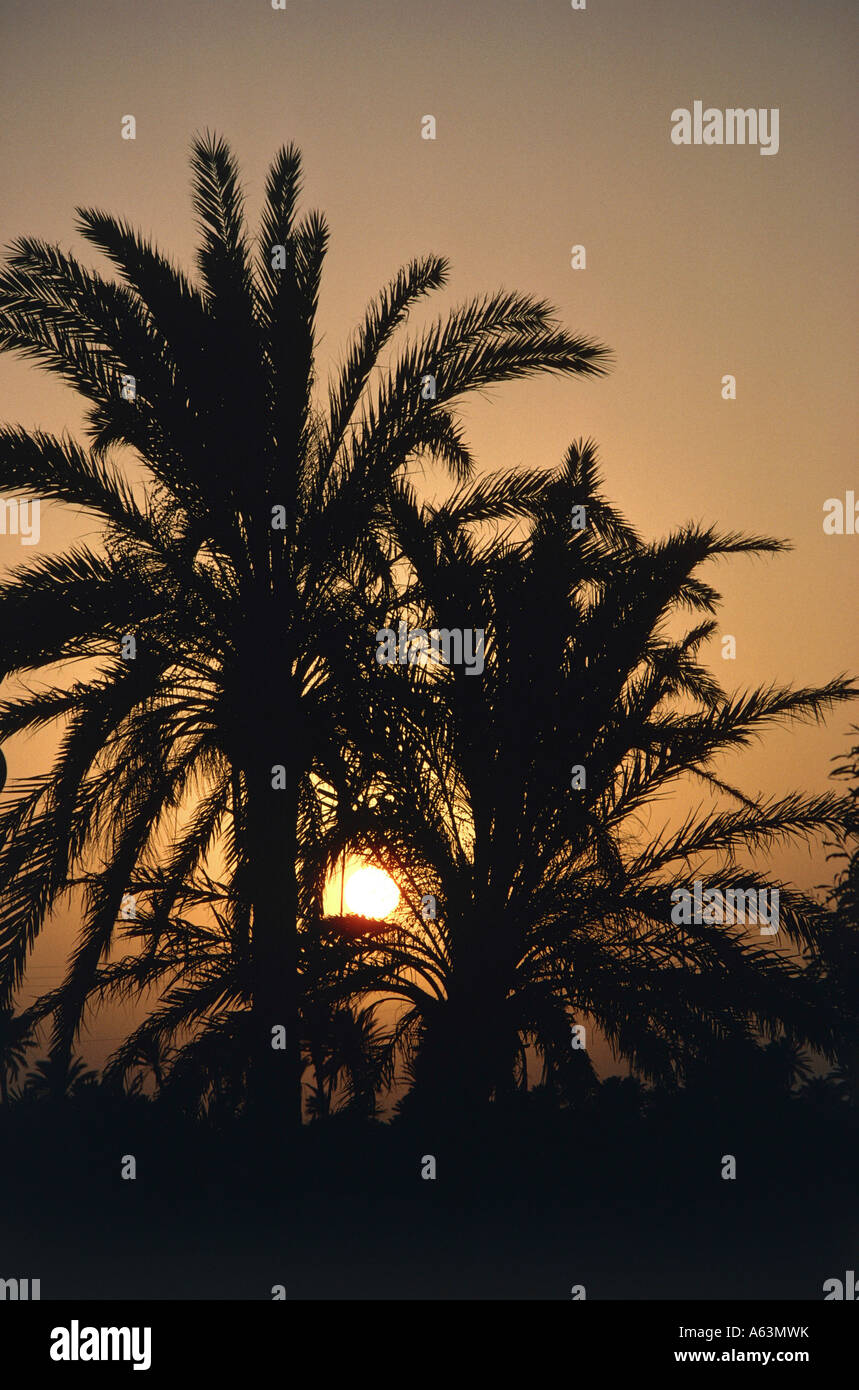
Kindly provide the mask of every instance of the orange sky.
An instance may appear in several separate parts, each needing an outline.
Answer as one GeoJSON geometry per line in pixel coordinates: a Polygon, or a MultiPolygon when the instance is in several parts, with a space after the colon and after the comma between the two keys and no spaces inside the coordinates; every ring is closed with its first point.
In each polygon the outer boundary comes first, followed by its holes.
{"type": "MultiPolygon", "coordinates": [[[[72,232],[76,203],[119,212],[188,266],[194,246],[186,154],[193,132],[214,127],[231,141],[244,170],[252,216],[258,207],[267,163],[278,145],[294,139],[305,154],[306,205],[324,209],[333,232],[321,304],[321,366],[336,358],[371,294],[413,255],[437,251],[452,261],[450,287],[432,309],[501,285],[554,300],[567,327],[606,341],[617,357],[609,378],[511,384],[464,408],[472,442],[482,466],[556,465],[573,436],[597,438],[610,495],[645,534],[658,535],[691,518],[791,538],[795,550],[772,561],[731,560],[712,572],[726,599],[720,630],[737,638],[737,661],[722,663],[717,642],[709,648],[720,678],[737,687],[772,680],[810,684],[857,667],[855,580],[859,536],[824,536],[823,501],[859,487],[853,452],[851,395],[856,376],[856,105],[857,10],[848,0],[758,0],[743,5],[689,0],[593,0],[579,13],[564,0],[438,0],[431,6],[403,0],[287,0],[287,11],[273,11],[268,0],[156,0],[119,6],[106,0],[7,4],[0,20],[4,113],[0,133],[0,244],[24,233],[58,241],[94,264],[96,256],[72,232]],[[780,149],[764,159],[755,147],[677,147],[669,141],[671,112],[700,98],[706,106],[780,109],[780,149]],[[587,249],[587,270],[570,269],[570,247],[581,242],[587,249]],[[136,116],[137,140],[120,139],[121,117],[136,116]],[[737,400],[721,400],[721,377],[737,377],[737,400]],[[421,116],[437,119],[437,140],[420,139],[421,116]]],[[[845,751],[859,708],[838,710],[825,728],[774,734],[729,765],[748,793],[826,790],[830,758],[845,751]]],[[[74,396],[34,367],[0,356],[0,419],[53,430],[77,428],[81,415],[74,396]]],[[[16,538],[0,536],[0,565],[15,565],[88,529],[55,507],[43,512],[40,547],[21,548],[16,538]]],[[[822,855],[796,850],[774,855],[773,868],[808,887],[832,877],[822,855]]],[[[34,771],[35,747],[9,749],[10,777],[34,771]]],[[[45,980],[56,973],[56,951],[45,946],[45,980]]]]}

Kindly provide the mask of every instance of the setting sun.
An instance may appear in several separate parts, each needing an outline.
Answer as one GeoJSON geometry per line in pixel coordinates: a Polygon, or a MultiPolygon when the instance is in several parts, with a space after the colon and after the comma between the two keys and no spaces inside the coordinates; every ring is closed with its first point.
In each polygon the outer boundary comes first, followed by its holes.
{"type": "Polygon", "coordinates": [[[382,919],[396,908],[400,898],[399,889],[389,875],[382,870],[371,866],[356,869],[346,880],[344,891],[345,904],[349,912],[365,917],[382,919]]]}

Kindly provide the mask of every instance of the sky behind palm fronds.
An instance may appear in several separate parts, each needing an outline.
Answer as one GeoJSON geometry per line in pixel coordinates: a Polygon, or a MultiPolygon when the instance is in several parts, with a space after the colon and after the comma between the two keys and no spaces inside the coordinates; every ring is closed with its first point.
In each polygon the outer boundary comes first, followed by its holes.
{"type": "MultiPolygon", "coordinates": [[[[591,0],[583,13],[561,0],[412,4],[397,0],[287,0],[287,11],[272,10],[268,0],[130,4],[83,0],[81,4],[5,5],[0,18],[4,111],[0,149],[0,244],[24,234],[61,242],[91,264],[95,258],[72,230],[75,206],[103,207],[129,220],[187,268],[196,234],[187,179],[192,133],[212,127],[228,137],[242,166],[253,227],[268,163],[276,147],[294,140],[305,158],[305,206],[324,209],[333,232],[322,289],[320,367],[337,362],[370,296],[409,258],[432,251],[450,258],[449,303],[502,285],[553,301],[566,327],[610,344],[617,362],[607,379],[513,383],[462,410],[481,468],[556,467],[574,435],[598,440],[607,494],[647,537],[690,519],[791,539],[793,552],[764,561],[736,558],[712,573],[725,599],[719,630],[737,638],[737,661],[722,662],[718,640],[708,647],[718,678],[734,688],[767,681],[813,685],[857,666],[855,583],[859,537],[823,534],[823,502],[858,487],[854,445],[856,207],[853,81],[859,25],[854,5],[837,0],[762,0],[742,6],[672,0],[591,0]],[[763,158],[756,148],[678,148],[669,141],[670,112],[699,99],[715,107],[780,108],[780,152],[763,158]],[[421,140],[420,119],[429,112],[438,120],[437,140],[421,140]],[[569,268],[574,243],[587,247],[587,271],[569,268]],[[737,377],[737,401],[721,400],[721,377],[737,377]],[[124,114],[137,118],[137,140],[119,137],[124,114]]],[[[724,767],[751,794],[826,790],[830,759],[844,753],[855,709],[838,709],[825,727],[777,731],[724,767]]],[[[78,430],[82,412],[72,393],[6,353],[0,360],[0,420],[52,430],[78,430]]],[[[93,530],[55,508],[44,509],[38,549],[0,535],[0,564],[5,569],[93,530]]],[[[773,857],[773,870],[808,888],[833,876],[823,857],[795,847],[773,857]]],[[[11,780],[46,763],[50,745],[37,739],[7,749],[11,780]]],[[[36,961],[50,974],[67,948],[67,939],[45,942],[36,961]]]]}

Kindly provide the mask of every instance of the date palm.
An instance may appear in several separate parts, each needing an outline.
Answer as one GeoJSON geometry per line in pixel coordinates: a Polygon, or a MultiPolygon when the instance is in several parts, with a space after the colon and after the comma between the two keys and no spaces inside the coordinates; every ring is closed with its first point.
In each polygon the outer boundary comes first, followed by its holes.
{"type": "MultiPolygon", "coordinates": [[[[832,846],[828,859],[841,862],[843,866],[827,894],[828,911],[825,916],[822,934],[824,945],[813,966],[840,1018],[839,1043],[836,1059],[837,1064],[830,1078],[852,1105],[859,1103],[859,843],[859,744],[854,743],[849,751],[837,759],[831,775],[850,784],[848,794],[854,808],[853,822],[832,846]]],[[[859,730],[854,726],[850,732],[854,738],[859,730]]]]}
{"type": "Polygon", "coordinates": [[[9,1006],[0,1008],[0,1103],[7,1105],[9,1098],[9,1082],[14,1083],[25,1065],[27,1050],[35,1041],[32,1018],[28,1013],[15,1015],[9,1006]]]}
{"type": "Polygon", "coordinates": [[[82,928],[56,1008],[53,1047],[68,1054],[99,970],[111,954],[123,895],[161,864],[164,881],[143,908],[165,930],[176,895],[211,854],[227,860],[235,948],[245,962],[257,1096],[300,1115],[300,892],[302,823],[312,809],[311,776],[333,777],[344,737],[340,668],[361,596],[391,591],[397,570],[389,510],[408,468],[420,458],[465,479],[474,465],[455,412],[467,392],[540,372],[599,373],[606,368],[605,348],[559,329],[547,304],[507,291],[469,301],[404,342],[398,333],[413,305],[446,283],[447,263],[436,255],[413,261],[372,302],[326,392],[320,392],[315,319],[329,228],[317,212],[299,219],[300,159],[295,147],[282,148],[271,165],[256,249],[247,236],[237,163],[224,141],[205,135],[192,145],[194,203],[201,232],[194,280],[125,223],[101,211],[78,210],[77,231],[111,262],[117,279],[92,272],[60,248],[27,236],[15,242],[0,282],[0,346],[27,355],[76,388],[88,403],[87,443],[11,426],[0,429],[0,488],[83,509],[103,528],[99,543],[35,559],[0,586],[4,639],[0,674],[53,672],[50,683],[1,705],[0,738],[51,724],[62,733],[52,772],[19,785],[16,799],[0,817],[0,977],[7,998],[22,978],[30,949],[70,881],[86,878],[82,928]],[[274,1025],[287,1029],[286,1065],[269,1046],[274,1025]],[[187,807],[181,834],[169,834],[171,820],[187,807]]]}
{"type": "Polygon", "coordinates": [[[97,1084],[98,1077],[95,1071],[87,1067],[81,1057],[56,1053],[38,1061],[27,1079],[24,1089],[24,1095],[35,1099],[42,1098],[61,1100],[73,1097],[83,1089],[97,1084]]]}
{"type": "Polygon", "coordinates": [[[459,666],[385,664],[365,676],[374,695],[354,704],[374,711],[352,762],[350,845],[392,871],[406,898],[400,938],[366,948],[387,964],[403,1012],[393,1041],[407,1046],[418,1095],[446,1111],[460,1103],[466,1110],[524,1080],[526,1045],[535,1044],[550,1075],[570,1067],[571,1021],[589,1019],[641,1075],[671,1080],[729,1036],[751,1039],[759,1032],[833,1053],[833,1018],[798,961],[775,950],[752,927],[672,924],[670,892],[700,876],[725,888],[755,887],[780,890],[780,943],[810,953],[822,936],[821,914],[813,899],[749,865],[756,850],[844,827],[851,817],[849,799],[832,795],[749,796],[720,778],[718,758],[774,723],[814,718],[858,692],[844,677],[811,689],[764,688],[728,695],[701,661],[700,648],[715,631],[719,594],[699,573],[704,564],[726,556],[777,552],[779,542],[689,525],[656,544],[645,543],[607,503],[600,489],[593,446],[576,446],[531,504],[532,520],[526,536],[486,537],[467,486],[441,507],[426,506],[402,488],[397,504],[398,536],[415,575],[406,608],[386,615],[387,626],[405,614],[410,628],[484,628],[486,669],[478,676],[459,666]],[[716,807],[656,819],[684,783],[716,797],[716,807]],[[424,921],[427,894],[438,899],[437,917],[424,921]]]}

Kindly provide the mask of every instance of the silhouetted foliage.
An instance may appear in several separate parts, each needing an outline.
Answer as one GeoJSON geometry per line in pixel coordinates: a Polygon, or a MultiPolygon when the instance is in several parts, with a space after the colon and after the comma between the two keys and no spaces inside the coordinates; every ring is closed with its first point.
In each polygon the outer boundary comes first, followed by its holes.
{"type": "MultiPolygon", "coordinates": [[[[102,523],[101,545],[33,559],[0,588],[5,635],[0,673],[37,672],[61,662],[63,677],[0,707],[0,737],[63,720],[60,750],[50,773],[24,781],[0,819],[0,984],[9,999],[50,912],[71,884],[83,889],[83,923],[64,986],[50,998],[54,1052],[68,1055],[89,1001],[111,987],[161,990],[160,1023],[203,1028],[209,1061],[227,1036],[251,1048],[250,1076],[259,1107],[298,1118],[303,978],[319,887],[308,883],[301,861],[319,807],[314,778],[334,785],[351,714],[341,668],[355,660],[354,630],[369,596],[396,591],[392,520],[414,462],[438,464],[462,481],[474,466],[455,410],[467,392],[540,373],[599,374],[606,368],[605,348],[561,329],[547,303],[506,291],[470,300],[404,342],[397,336],[411,308],[447,282],[447,263],[437,255],[410,262],[372,302],[323,398],[317,390],[316,312],[329,229],[320,213],[297,216],[302,166],[295,146],[280,149],[270,169],[256,248],[247,239],[237,163],[223,140],[206,135],[192,144],[193,188],[200,238],[194,282],[123,221],[100,211],[79,209],[77,231],[110,260],[120,279],[108,280],[52,245],[27,236],[16,241],[0,285],[0,346],[34,358],[87,399],[89,445],[11,426],[0,431],[0,486],[84,510],[102,523]],[[125,934],[144,954],[115,968],[104,964],[125,934]],[[125,893],[136,896],[141,934],[117,923],[125,893]],[[134,486],[112,450],[130,450],[145,479],[134,486]],[[286,1061],[272,1055],[273,1026],[287,1029],[286,1061]],[[421,376],[431,366],[438,385],[432,402],[421,397],[421,376]],[[220,898],[207,872],[217,858],[224,862],[220,898]],[[121,641],[132,635],[135,659],[124,659],[121,641]],[[250,1007],[254,1026],[240,1027],[236,1014],[250,1007]]],[[[540,483],[528,472],[484,503],[485,516],[502,515],[540,483]]]]}
{"type": "Polygon", "coordinates": [[[269,174],[257,245],[248,240],[237,164],[224,141],[206,135],[192,146],[194,201],[201,233],[194,281],[116,217],[79,209],[77,230],[114,265],[113,281],[33,237],[17,240],[0,281],[0,346],[34,358],[85,396],[89,445],[11,426],[0,430],[0,485],[89,512],[102,526],[98,545],[31,559],[0,587],[4,637],[0,675],[38,673],[40,685],[0,704],[0,739],[49,724],[60,738],[54,767],[11,788],[0,814],[0,1002],[10,1004],[45,924],[70,890],[82,904],[82,926],[64,982],[29,1010],[31,1023],[53,1018],[52,1049],[29,1090],[61,1094],[87,1083],[71,1054],[87,1010],[105,1000],[157,999],[105,1067],[104,1104],[137,1101],[148,1069],[162,1110],[228,1129],[232,1117],[300,1118],[302,1073],[308,1073],[312,1116],[369,1120],[396,1079],[415,1083],[402,1112],[471,1113],[493,1098],[500,1112],[519,1114],[529,1082],[540,1085],[529,1114],[594,1106],[628,1127],[647,1109],[646,1081],[671,1094],[742,1055],[754,1082],[785,1100],[804,1073],[803,1047],[836,1060],[849,1007],[831,988],[838,950],[855,960],[855,883],[829,915],[812,898],[742,862],[781,840],[847,832],[856,817],[850,796],[751,796],[720,778],[717,760],[777,722],[818,718],[857,691],[846,677],[813,688],[725,692],[701,659],[720,598],[700,567],[727,556],[778,553],[783,543],[689,523],[650,544],[605,499],[592,443],[571,445],[559,470],[520,470],[478,477],[455,410],[468,392],[539,373],[592,374],[606,370],[606,349],[561,329],[547,303],[505,291],[469,301],[400,343],[409,310],[446,283],[447,264],[435,255],[411,262],[372,303],[326,393],[319,391],[315,318],[329,230],[318,212],[299,219],[300,157],[292,145],[278,152],[269,174]],[[787,958],[737,926],[675,926],[670,895],[699,872],[722,886],[778,890],[787,958]],[[384,928],[323,915],[323,883],[347,850],[384,866],[399,883],[404,901],[384,928]],[[376,662],[376,633],[401,621],[420,629],[484,629],[485,669],[376,662]],[[636,1076],[599,1089],[590,1061],[571,1050],[570,1027],[598,1027],[636,1076]],[[655,827],[658,805],[691,781],[719,803],[655,827]],[[410,472],[439,464],[453,479],[447,498],[421,502],[410,472]],[[430,367],[438,387],[428,402],[419,387],[430,367]],[[428,893],[442,906],[426,921],[420,906],[428,893]],[[834,916],[853,923],[835,946],[834,916]],[[584,508],[586,527],[571,529],[571,508],[584,508]],[[587,784],[571,787],[571,764],[583,767],[587,784]]]}

